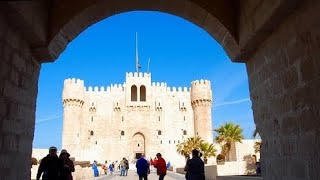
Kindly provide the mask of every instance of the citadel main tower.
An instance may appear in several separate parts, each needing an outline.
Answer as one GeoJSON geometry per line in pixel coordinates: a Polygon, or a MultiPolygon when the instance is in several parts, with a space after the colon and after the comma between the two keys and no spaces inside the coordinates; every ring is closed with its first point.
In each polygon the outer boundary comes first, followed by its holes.
{"type": "Polygon", "coordinates": [[[77,157],[79,156],[80,140],[80,136],[82,113],[82,108],[84,103],[85,89],[83,80],[76,79],[67,79],[64,81],[63,98],[64,113],[62,141],[62,147],[68,150],[72,156],[77,157]]]}
{"type": "Polygon", "coordinates": [[[190,94],[191,98],[191,103],[194,113],[194,125],[195,135],[199,136],[204,140],[210,143],[213,143],[213,135],[212,120],[211,116],[212,98],[212,93],[210,81],[206,80],[196,80],[191,83],[191,90],[190,94]]]}

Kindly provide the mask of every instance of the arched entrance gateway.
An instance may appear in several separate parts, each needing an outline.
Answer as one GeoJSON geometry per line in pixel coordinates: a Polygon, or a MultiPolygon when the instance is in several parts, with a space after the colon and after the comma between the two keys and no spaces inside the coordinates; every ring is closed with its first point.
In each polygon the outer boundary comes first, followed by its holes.
{"type": "Polygon", "coordinates": [[[4,179],[13,180],[30,179],[30,161],[35,120],[35,112],[38,80],[41,63],[54,61],[70,42],[82,31],[94,23],[117,13],[135,10],[150,10],[170,13],[186,19],[200,26],[215,38],[224,48],[233,61],[246,63],[249,80],[255,123],[264,143],[262,149],[262,166],[263,178],[267,180],[294,180],[320,179],[320,164],[319,157],[320,141],[318,140],[320,124],[320,98],[318,94],[320,90],[320,23],[319,19],[320,1],[274,0],[247,1],[195,0],[172,0],[168,1],[160,0],[145,1],[135,0],[122,1],[112,0],[54,0],[40,1],[3,2],[0,3],[0,141],[0,174],[4,179]]]}
{"type": "Polygon", "coordinates": [[[137,133],[135,133],[131,140],[130,147],[131,150],[132,148],[132,156],[135,157],[130,159],[132,159],[136,158],[136,159],[140,157],[141,155],[145,155],[145,138],[143,134],[139,132],[137,133]]]}

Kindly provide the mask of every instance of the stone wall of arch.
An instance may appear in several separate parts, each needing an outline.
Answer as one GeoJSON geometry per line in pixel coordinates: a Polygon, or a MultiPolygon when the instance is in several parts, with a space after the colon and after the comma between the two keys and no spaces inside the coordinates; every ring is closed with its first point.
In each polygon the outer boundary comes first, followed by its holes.
{"type": "Polygon", "coordinates": [[[26,3],[3,3],[0,7],[0,133],[0,173],[4,179],[15,180],[28,179],[30,175],[30,163],[34,126],[38,78],[41,65],[40,62],[56,59],[71,40],[90,25],[104,18],[117,13],[133,10],[156,10],[170,13],[183,17],[200,26],[220,42],[232,59],[246,61],[255,122],[263,140],[262,155],[263,178],[270,180],[282,179],[287,180],[315,180],[320,178],[320,170],[319,154],[320,142],[316,139],[320,135],[319,110],[320,100],[318,94],[320,87],[319,73],[320,67],[320,31],[319,18],[320,2],[309,0],[302,1],[292,0],[243,1],[237,4],[223,3],[219,5],[218,1],[169,1],[173,3],[159,1],[148,1],[137,8],[138,1],[133,0],[123,4],[107,4],[106,14],[99,14],[104,10],[94,9],[104,3],[113,1],[83,1],[68,0],[62,1],[56,0],[56,4],[33,1],[26,3]],[[64,9],[73,5],[83,7],[76,10],[64,9]],[[58,14],[68,17],[61,22],[57,22],[59,18],[58,14]],[[222,9],[217,13],[215,7],[222,9]],[[97,14],[92,12],[96,10],[97,14]]]}

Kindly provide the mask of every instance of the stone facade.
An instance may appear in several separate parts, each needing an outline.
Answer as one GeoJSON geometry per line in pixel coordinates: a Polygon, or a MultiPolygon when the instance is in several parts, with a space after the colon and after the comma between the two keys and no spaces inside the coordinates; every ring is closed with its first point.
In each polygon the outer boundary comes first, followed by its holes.
{"type": "Polygon", "coordinates": [[[166,83],[158,83],[152,82],[151,73],[126,73],[126,82],[123,84],[109,86],[106,88],[91,87],[85,88],[84,81],[77,79],[66,79],[64,83],[63,96],[64,113],[62,146],[68,150],[76,159],[82,161],[87,160],[91,161],[96,160],[103,162],[107,160],[115,161],[120,160],[125,157],[131,160],[135,159],[137,154],[145,154],[147,158],[151,157],[154,158],[157,152],[161,152],[166,159],[175,165],[184,165],[184,158],[177,154],[176,149],[176,145],[189,137],[198,135],[207,142],[213,142],[213,134],[211,114],[212,97],[211,84],[208,80],[193,81],[190,88],[184,87],[172,88],[168,87],[166,83]]]}

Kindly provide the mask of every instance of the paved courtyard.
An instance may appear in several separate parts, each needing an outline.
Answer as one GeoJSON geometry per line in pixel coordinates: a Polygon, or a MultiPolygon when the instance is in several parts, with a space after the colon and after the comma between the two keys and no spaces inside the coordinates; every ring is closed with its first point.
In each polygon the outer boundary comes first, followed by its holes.
{"type": "MultiPolygon", "coordinates": [[[[98,178],[94,179],[97,180],[138,180],[139,178],[136,172],[136,170],[129,170],[128,175],[129,176],[120,176],[119,172],[117,172],[112,175],[102,176],[98,178]]],[[[164,179],[167,180],[185,180],[184,175],[176,174],[177,173],[168,172],[164,179]]],[[[157,176],[155,171],[152,171],[148,177],[148,180],[158,180],[158,176],[157,176]]]]}

